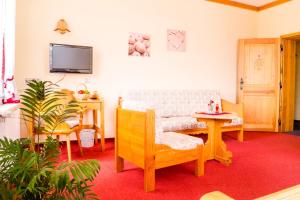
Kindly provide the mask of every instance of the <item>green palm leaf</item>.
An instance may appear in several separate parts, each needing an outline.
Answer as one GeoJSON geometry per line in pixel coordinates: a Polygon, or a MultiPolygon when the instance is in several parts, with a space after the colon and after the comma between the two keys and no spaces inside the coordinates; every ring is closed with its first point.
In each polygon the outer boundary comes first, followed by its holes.
{"type": "MultiPolygon", "coordinates": [[[[48,135],[45,143],[41,147],[38,140],[38,147],[39,151],[32,151],[30,148],[31,139],[26,139],[10,140],[6,138],[0,139],[0,166],[1,170],[0,177],[0,200],[16,200],[20,199],[41,200],[51,200],[70,199],[74,200],[89,199],[98,199],[91,189],[91,183],[99,172],[100,168],[99,162],[95,160],[76,161],[68,163],[58,163],[59,149],[59,142],[48,135]]],[[[80,111],[80,107],[76,101],[72,101],[68,102],[66,95],[58,91],[58,86],[48,81],[31,80],[27,84],[28,88],[26,88],[21,96],[21,108],[22,116],[26,122],[34,122],[35,134],[38,136],[47,130],[53,132],[55,128],[70,118],[76,117],[80,111]]]]}

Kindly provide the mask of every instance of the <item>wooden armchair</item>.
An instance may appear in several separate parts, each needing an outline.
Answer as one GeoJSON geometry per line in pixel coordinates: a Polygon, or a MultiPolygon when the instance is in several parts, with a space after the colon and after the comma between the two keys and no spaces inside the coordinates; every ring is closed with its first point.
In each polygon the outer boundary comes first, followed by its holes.
{"type": "Polygon", "coordinates": [[[121,172],[124,167],[124,159],[129,161],[144,169],[144,189],[146,192],[155,190],[155,170],[157,169],[166,167],[191,161],[195,161],[195,175],[200,176],[204,175],[204,160],[203,145],[197,145],[197,148],[186,150],[175,150],[165,145],[155,144],[155,114],[153,110],[148,110],[145,112],[136,111],[123,109],[119,107],[117,111],[115,147],[116,167],[117,172],[121,172]]]}
{"type": "MultiPolygon", "coordinates": [[[[222,100],[222,106],[223,112],[232,112],[236,113],[239,118],[243,119],[243,104],[235,104],[230,102],[223,99],[222,100]]],[[[222,128],[222,132],[229,132],[233,131],[237,132],[237,137],[238,141],[243,142],[243,123],[238,123],[236,124],[228,124],[227,126],[223,126],[222,128]]]]}

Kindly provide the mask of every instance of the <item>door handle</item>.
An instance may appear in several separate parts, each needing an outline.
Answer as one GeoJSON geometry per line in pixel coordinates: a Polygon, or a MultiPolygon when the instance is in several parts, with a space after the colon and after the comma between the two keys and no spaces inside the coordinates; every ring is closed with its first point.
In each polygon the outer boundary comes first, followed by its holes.
{"type": "Polygon", "coordinates": [[[240,80],[240,90],[243,90],[243,86],[244,82],[242,77],[240,80]]]}

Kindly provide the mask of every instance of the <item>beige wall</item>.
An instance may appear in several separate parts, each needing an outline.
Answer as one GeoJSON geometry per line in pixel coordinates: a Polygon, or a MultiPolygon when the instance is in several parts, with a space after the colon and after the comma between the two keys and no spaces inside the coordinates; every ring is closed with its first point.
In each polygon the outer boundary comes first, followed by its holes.
{"type": "Polygon", "coordinates": [[[67,74],[61,85],[73,89],[80,83],[88,79],[91,90],[99,90],[104,96],[106,103],[105,109],[106,131],[107,137],[114,137],[114,109],[116,105],[118,96],[123,89],[149,88],[153,89],[160,88],[170,89],[175,88],[192,88],[220,89],[223,97],[235,102],[236,90],[236,81],[237,39],[242,38],[256,37],[256,21],[257,13],[237,8],[212,3],[201,0],[187,0],[183,1],[165,0],[109,0],[105,1],[89,0],[17,0],[16,71],[16,77],[18,88],[23,88],[25,78],[37,78],[55,81],[61,78],[63,74],[50,74],[48,69],[49,57],[48,46],[50,42],[83,45],[90,45],[94,47],[94,71],[92,75],[67,74]],[[128,33],[133,31],[151,34],[151,58],[127,57],[127,48],[128,33]],[[185,53],[166,52],[166,30],[169,28],[186,30],[187,36],[187,48],[185,53]],[[71,32],[64,35],[59,34],[53,31],[56,23],[62,17],[68,22],[71,32]]]}
{"type": "Polygon", "coordinates": [[[299,21],[300,14],[299,10],[300,6],[300,0],[293,0],[291,1],[283,4],[269,9],[267,9],[261,12],[258,12],[257,25],[257,31],[258,37],[279,37],[282,35],[300,31],[300,19],[299,21]]]}

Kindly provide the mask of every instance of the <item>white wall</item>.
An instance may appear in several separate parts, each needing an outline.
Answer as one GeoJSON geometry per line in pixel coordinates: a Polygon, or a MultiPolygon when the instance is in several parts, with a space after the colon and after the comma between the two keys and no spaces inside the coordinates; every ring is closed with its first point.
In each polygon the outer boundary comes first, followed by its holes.
{"type": "Polygon", "coordinates": [[[114,137],[114,111],[120,91],[125,89],[144,88],[158,89],[156,88],[173,89],[195,88],[220,89],[223,97],[235,102],[236,90],[236,79],[237,39],[242,38],[251,38],[256,36],[256,21],[257,13],[255,12],[208,2],[201,0],[187,0],[183,1],[165,0],[109,0],[105,1],[93,0],[17,0],[16,71],[16,77],[18,88],[24,88],[24,78],[37,78],[55,81],[63,76],[59,74],[50,74],[48,68],[49,58],[48,46],[50,42],[83,45],[90,45],[94,47],[94,71],[93,75],[67,74],[60,86],[75,89],[78,84],[89,78],[91,90],[99,90],[105,99],[106,137],[114,137]],[[139,32],[151,34],[151,58],[127,57],[127,43],[129,32],[139,32]],[[187,34],[187,44],[186,53],[166,52],[166,32],[168,28],[185,30],[187,34]],[[63,35],[53,31],[57,21],[62,17],[68,22],[71,32],[63,35]]]}
{"type": "Polygon", "coordinates": [[[279,37],[282,35],[291,33],[298,32],[300,31],[300,19],[299,21],[300,13],[299,11],[300,7],[300,0],[293,0],[291,1],[260,12],[258,12],[257,25],[257,31],[258,37],[279,37]]]}

